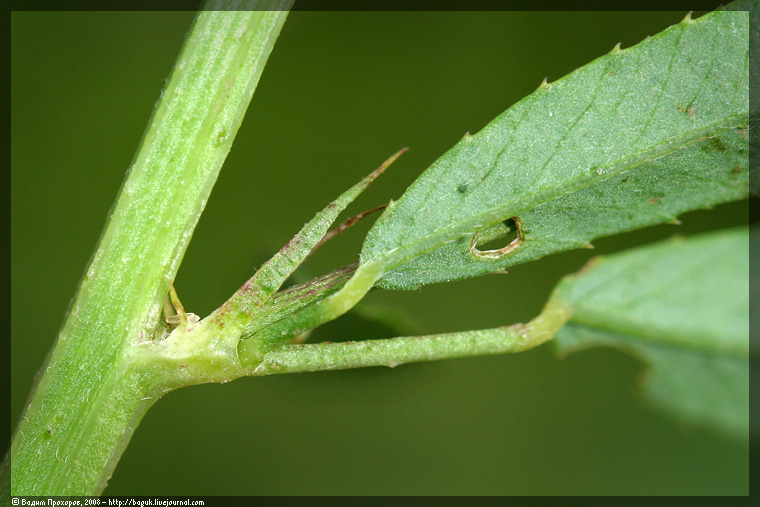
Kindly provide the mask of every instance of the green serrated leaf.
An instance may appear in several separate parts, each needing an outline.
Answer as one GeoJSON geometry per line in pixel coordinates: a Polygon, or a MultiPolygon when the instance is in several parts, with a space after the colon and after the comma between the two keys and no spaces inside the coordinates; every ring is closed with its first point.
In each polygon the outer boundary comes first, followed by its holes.
{"type": "Polygon", "coordinates": [[[579,274],[567,277],[557,288],[554,298],[572,307],[572,321],[558,333],[554,340],[560,350],[567,352],[595,345],[620,347],[642,358],[650,367],[643,390],[650,401],[681,419],[699,422],[732,435],[746,438],[749,424],[749,261],[749,238],[747,229],[743,228],[702,235],[687,239],[681,238],[595,260],[579,274]]]}
{"type": "Polygon", "coordinates": [[[747,361],[731,357],[715,356],[637,342],[632,337],[601,331],[580,325],[570,324],[561,330],[555,339],[564,352],[568,352],[596,345],[617,347],[633,354],[648,365],[641,387],[647,401],[685,423],[697,423],[714,428],[730,436],[747,437],[749,421],[749,370],[747,361]]]}
{"type": "MultiPolygon", "coordinates": [[[[522,244],[511,254],[495,259],[476,255],[472,252],[473,234],[464,236],[432,252],[416,258],[383,277],[376,285],[386,289],[407,289],[426,284],[482,275],[562,251],[588,246],[593,239],[656,224],[675,221],[680,214],[693,209],[703,208],[746,197],[748,190],[748,137],[746,131],[732,130],[601,182],[516,215],[521,226],[522,244]]],[[[486,241],[498,238],[506,232],[500,223],[493,235],[487,230],[480,232],[478,237],[486,241]]]]}
{"type": "Polygon", "coordinates": [[[361,253],[362,265],[375,265],[385,276],[378,284],[385,288],[408,289],[426,283],[473,276],[555,252],[588,244],[589,239],[667,220],[686,210],[746,196],[748,100],[748,14],[744,12],[714,12],[696,20],[687,19],[627,50],[617,49],[550,85],[545,85],[506,111],[476,135],[466,137],[432,165],[397,202],[391,204],[369,233],[361,253]],[[524,238],[505,252],[479,256],[471,247],[473,234],[492,235],[501,222],[519,216],[524,238]],[[431,252],[428,258],[413,261],[431,252]],[[576,198],[568,196],[586,191],[576,198]]]}

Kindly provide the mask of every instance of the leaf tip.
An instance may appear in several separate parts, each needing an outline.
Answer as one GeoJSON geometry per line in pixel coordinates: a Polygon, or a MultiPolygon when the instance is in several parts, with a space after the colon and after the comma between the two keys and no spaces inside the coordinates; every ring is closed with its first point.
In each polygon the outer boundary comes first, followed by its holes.
{"type": "Polygon", "coordinates": [[[370,183],[380,175],[393,163],[404,153],[409,149],[407,147],[402,148],[385,161],[366,178],[368,184],[370,183]]]}

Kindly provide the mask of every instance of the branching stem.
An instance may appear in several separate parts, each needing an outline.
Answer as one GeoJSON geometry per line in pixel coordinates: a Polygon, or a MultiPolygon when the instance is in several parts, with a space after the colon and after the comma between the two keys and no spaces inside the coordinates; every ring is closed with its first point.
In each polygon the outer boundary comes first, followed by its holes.
{"type": "Polygon", "coordinates": [[[250,371],[246,375],[262,375],[344,369],[373,366],[383,366],[394,367],[405,363],[463,357],[520,352],[536,347],[551,339],[569,319],[571,315],[570,307],[559,301],[551,300],[539,316],[527,324],[518,324],[490,329],[414,337],[403,337],[388,339],[342,342],[338,343],[326,342],[315,344],[291,344],[281,345],[265,355],[262,362],[250,371]]]}

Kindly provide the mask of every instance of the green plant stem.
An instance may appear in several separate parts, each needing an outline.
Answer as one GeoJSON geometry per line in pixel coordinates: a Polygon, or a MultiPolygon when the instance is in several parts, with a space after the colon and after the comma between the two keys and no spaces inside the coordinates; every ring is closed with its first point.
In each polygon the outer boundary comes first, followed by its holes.
{"type": "Polygon", "coordinates": [[[127,362],[133,371],[153,371],[161,389],[173,389],[188,385],[211,382],[226,382],[242,376],[255,376],[376,366],[396,366],[403,363],[525,351],[547,342],[571,319],[572,307],[554,296],[545,306],[541,314],[527,324],[518,324],[490,329],[433,335],[335,343],[303,344],[270,343],[265,347],[254,338],[241,341],[235,350],[227,346],[229,331],[219,329],[211,319],[178,328],[164,340],[145,344],[132,348],[127,362]]]}
{"type": "Polygon", "coordinates": [[[154,372],[136,369],[128,359],[130,348],[161,336],[164,326],[160,316],[162,303],[244,115],[266,61],[286,17],[290,1],[268,1],[247,5],[213,1],[198,15],[148,127],[96,251],[83,278],[76,297],[15,434],[11,446],[11,491],[13,495],[89,495],[101,493],[143,413],[164,392],[154,372]],[[224,12],[223,8],[248,8],[260,10],[224,12]]]}
{"type": "MultiPolygon", "coordinates": [[[[263,361],[245,374],[253,376],[285,373],[308,372],[374,366],[394,367],[404,363],[496,354],[520,352],[536,347],[551,339],[571,317],[571,308],[559,300],[551,299],[539,316],[527,324],[518,324],[490,329],[414,337],[402,337],[389,339],[296,345],[280,345],[264,356],[263,361]]],[[[245,361],[246,350],[242,346],[240,350],[241,361],[245,361]]]]}

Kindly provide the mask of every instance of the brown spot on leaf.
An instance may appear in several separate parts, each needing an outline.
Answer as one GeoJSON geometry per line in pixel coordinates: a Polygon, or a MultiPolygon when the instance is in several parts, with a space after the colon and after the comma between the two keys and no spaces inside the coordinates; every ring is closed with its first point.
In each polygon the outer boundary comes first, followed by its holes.
{"type": "Polygon", "coordinates": [[[727,150],[727,148],[723,142],[719,138],[715,137],[711,137],[705,140],[708,141],[702,145],[701,149],[705,152],[723,152],[727,150]]]}
{"type": "Polygon", "coordinates": [[[682,112],[687,113],[690,120],[694,121],[695,119],[696,108],[693,106],[686,107],[682,106],[678,106],[678,110],[682,112]]]}

